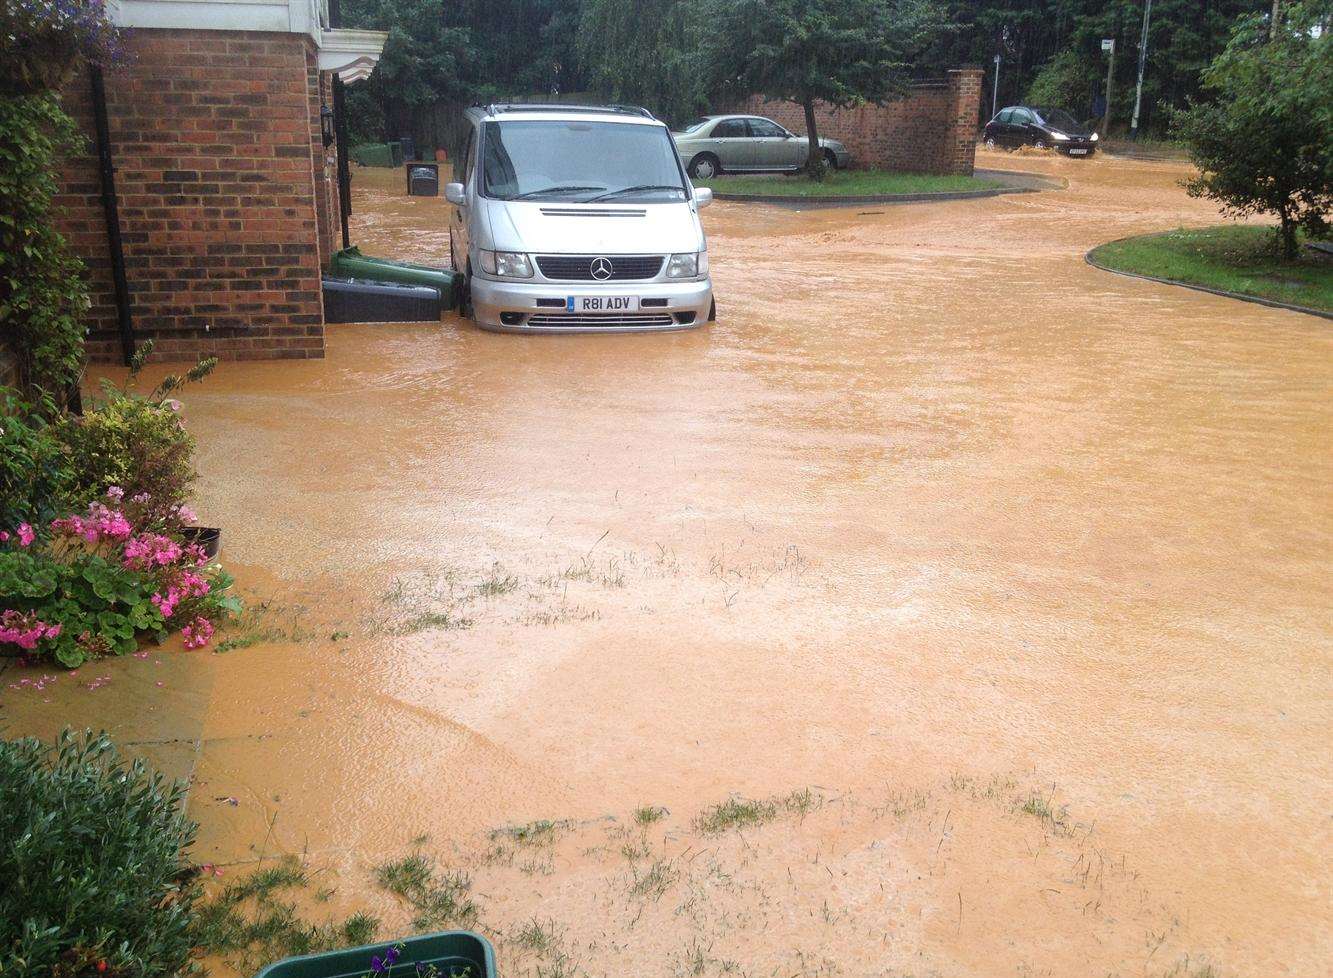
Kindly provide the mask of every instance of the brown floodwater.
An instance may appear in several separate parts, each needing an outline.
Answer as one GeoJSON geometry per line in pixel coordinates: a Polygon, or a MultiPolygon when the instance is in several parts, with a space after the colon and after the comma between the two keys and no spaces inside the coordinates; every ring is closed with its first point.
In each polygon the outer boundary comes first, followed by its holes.
{"type": "MultiPolygon", "coordinates": [[[[1331,334],[1323,320],[1099,272],[1082,261],[1087,248],[1123,235],[1219,221],[1212,206],[1185,197],[1180,164],[1104,158],[1085,161],[981,153],[981,164],[1062,176],[1065,190],[939,204],[808,210],[719,203],[705,213],[720,319],[707,329],[659,336],[498,336],[461,323],[330,326],[324,362],[225,364],[185,401],[200,447],[199,512],[224,530],[224,554],[256,611],[229,635],[250,644],[215,654],[164,649],[90,666],[39,689],[10,687],[41,672],[10,668],[0,679],[0,719],[11,733],[52,734],[63,722],[107,727],[169,770],[196,778],[189,807],[202,826],[196,855],[233,875],[276,853],[298,852],[338,883],[327,913],[370,907],[401,933],[408,914],[373,883],[374,866],[413,847],[471,873],[480,929],[496,940],[503,974],[674,975],[1204,975],[1326,975],[1330,958],[1331,655],[1331,334]],[[693,819],[731,794],[760,798],[812,790],[768,824],[710,836],[693,819]],[[518,936],[534,918],[561,931],[565,958],[518,936]],[[534,842],[489,833],[538,818],[561,822],[534,842]],[[642,830],[630,818],[639,805],[668,811],[642,830]]],[[[367,253],[446,263],[445,204],[401,196],[398,175],[357,171],[353,238],[367,253]]]]}

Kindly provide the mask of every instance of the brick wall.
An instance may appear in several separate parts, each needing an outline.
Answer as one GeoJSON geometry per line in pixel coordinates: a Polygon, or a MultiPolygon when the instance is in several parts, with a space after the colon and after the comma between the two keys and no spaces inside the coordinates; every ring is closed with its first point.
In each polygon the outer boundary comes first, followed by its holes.
{"type": "MultiPolygon", "coordinates": [[[[158,359],[189,359],[208,354],[230,359],[307,358],[323,356],[322,265],[320,212],[315,175],[323,182],[323,150],[319,129],[319,75],[312,41],[296,34],[141,29],[128,33],[126,66],[106,74],[105,85],[126,265],[136,336],[155,338],[158,359]]],[[[63,171],[60,228],[89,268],[92,299],[88,352],[94,360],[116,360],[120,356],[87,76],[80,75],[65,89],[64,104],[88,136],[88,154],[72,159],[63,171]]]]}
{"type": "MultiPolygon", "coordinates": [[[[842,109],[816,103],[816,122],[819,135],[843,142],[851,153],[853,167],[942,174],[972,174],[977,129],[976,122],[981,91],[982,69],[958,69],[949,71],[946,80],[914,83],[905,98],[883,104],[842,109]]],[[[751,96],[738,111],[767,116],[799,135],[806,133],[803,109],[799,104],[751,96]]]]}

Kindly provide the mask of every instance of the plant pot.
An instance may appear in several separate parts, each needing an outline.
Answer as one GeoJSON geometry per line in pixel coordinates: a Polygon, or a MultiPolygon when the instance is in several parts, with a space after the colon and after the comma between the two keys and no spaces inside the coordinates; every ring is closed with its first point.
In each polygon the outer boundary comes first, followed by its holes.
{"type": "Polygon", "coordinates": [[[206,556],[211,560],[218,556],[220,549],[220,528],[191,526],[182,528],[181,534],[188,544],[197,544],[202,547],[206,556]]]}
{"type": "Polygon", "coordinates": [[[439,978],[496,978],[494,950],[484,937],[470,931],[449,931],[412,937],[355,948],[285,959],[270,965],[259,972],[256,978],[359,978],[371,972],[371,957],[382,957],[389,948],[400,947],[401,955],[393,967],[381,974],[382,978],[417,978],[417,965],[436,967],[439,978]]]}

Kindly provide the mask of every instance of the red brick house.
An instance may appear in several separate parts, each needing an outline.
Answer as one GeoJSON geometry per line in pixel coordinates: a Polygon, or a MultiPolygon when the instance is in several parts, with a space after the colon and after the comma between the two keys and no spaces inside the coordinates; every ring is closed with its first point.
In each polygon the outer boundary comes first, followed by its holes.
{"type": "Polygon", "coordinates": [[[88,154],[71,159],[62,173],[59,228],[89,268],[92,302],[87,350],[93,360],[122,361],[136,342],[152,337],[160,359],[192,359],[205,354],[228,359],[317,358],[324,352],[321,274],[345,232],[346,154],[339,140],[342,84],[367,77],[383,51],[385,33],[337,29],[337,0],[317,0],[123,0],[111,5],[114,20],[126,30],[127,59],[115,69],[84,71],[62,93],[64,104],[87,134],[88,154]]]}

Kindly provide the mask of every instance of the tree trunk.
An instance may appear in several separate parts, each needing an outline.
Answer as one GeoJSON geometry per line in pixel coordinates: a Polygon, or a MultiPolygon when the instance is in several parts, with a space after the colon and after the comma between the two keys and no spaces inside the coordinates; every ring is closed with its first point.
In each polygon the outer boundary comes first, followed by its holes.
{"type": "Polygon", "coordinates": [[[1286,208],[1280,208],[1279,213],[1280,221],[1279,236],[1283,260],[1294,261],[1299,257],[1299,247],[1297,237],[1297,224],[1286,208]]]}
{"type": "Polygon", "coordinates": [[[819,143],[813,97],[806,97],[802,101],[808,137],[808,156],[806,166],[806,170],[811,179],[822,180],[824,175],[824,162],[819,143]]]}

